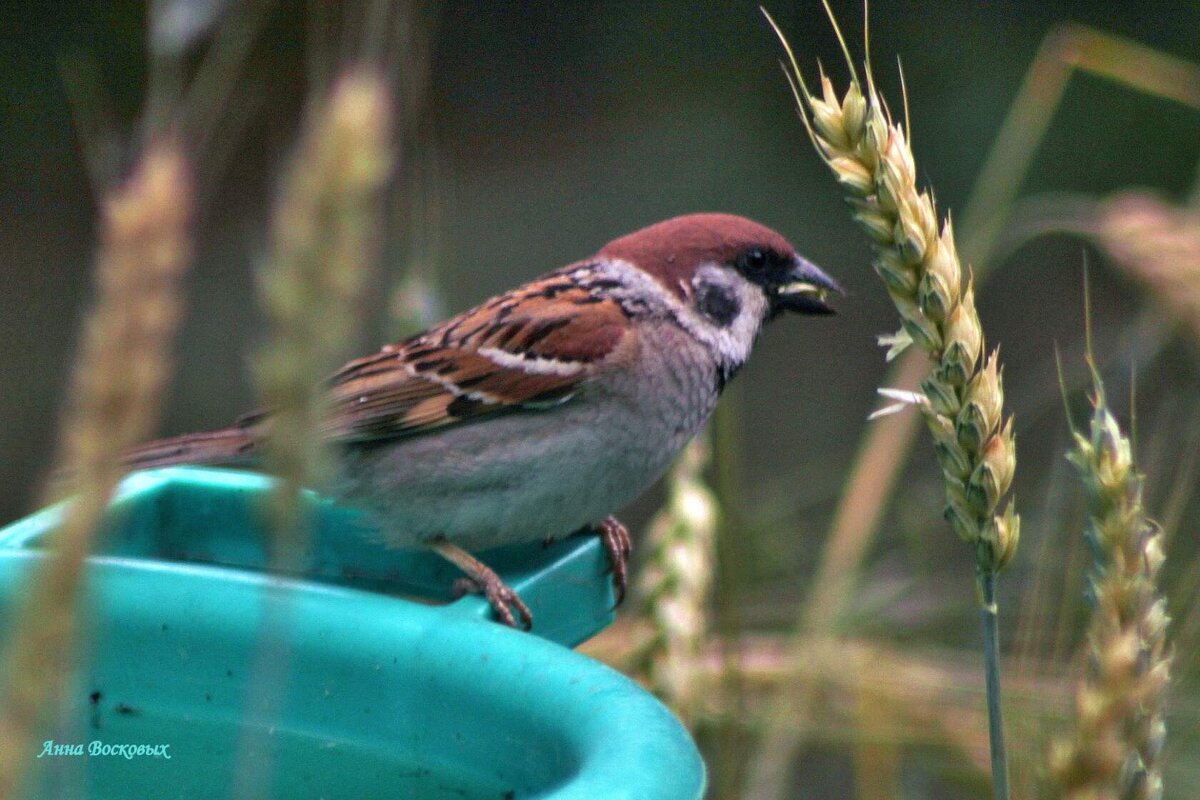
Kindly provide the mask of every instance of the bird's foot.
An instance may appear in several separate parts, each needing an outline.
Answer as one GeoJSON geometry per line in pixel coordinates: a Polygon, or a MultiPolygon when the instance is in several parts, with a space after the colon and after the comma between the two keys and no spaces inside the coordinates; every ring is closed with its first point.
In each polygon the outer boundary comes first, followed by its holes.
{"type": "Polygon", "coordinates": [[[532,615],[528,607],[516,592],[504,583],[495,571],[462,549],[444,540],[437,540],[430,543],[431,548],[460,568],[467,576],[454,581],[453,590],[458,597],[468,592],[484,594],[499,620],[510,627],[528,630],[532,628],[532,615]],[[516,625],[518,616],[522,625],[516,625]]]}
{"type": "Polygon", "coordinates": [[[532,616],[528,607],[517,593],[501,580],[495,573],[491,571],[490,576],[484,576],[483,580],[472,577],[461,577],[454,582],[453,591],[457,597],[469,593],[484,594],[498,619],[510,627],[517,628],[517,616],[521,622],[520,629],[530,630],[532,626],[532,616]],[[516,615],[512,612],[516,609],[516,615]]]}
{"type": "Polygon", "coordinates": [[[609,558],[617,606],[622,603],[626,595],[628,572],[628,563],[632,550],[632,540],[627,528],[613,516],[609,516],[595,527],[609,558]]]}

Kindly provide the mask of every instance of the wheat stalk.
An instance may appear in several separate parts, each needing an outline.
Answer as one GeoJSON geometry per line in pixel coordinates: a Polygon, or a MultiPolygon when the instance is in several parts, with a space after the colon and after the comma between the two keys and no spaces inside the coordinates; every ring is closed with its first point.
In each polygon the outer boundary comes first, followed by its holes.
{"type": "Polygon", "coordinates": [[[833,14],[825,3],[851,72],[851,82],[840,99],[822,68],[819,96],[809,90],[788,42],[768,13],[767,17],[788,54],[791,71],[785,70],[803,123],[816,150],[841,184],[855,219],[874,245],[873,269],[882,280],[899,313],[902,327],[896,334],[880,338],[889,348],[888,361],[915,344],[929,355],[934,368],[921,383],[922,394],[882,389],[881,393],[901,402],[879,413],[888,413],[912,404],[919,408],[931,432],[946,487],[945,517],[957,533],[973,547],[983,619],[993,748],[993,777],[997,799],[1008,796],[999,696],[996,574],[1013,557],[1019,537],[1019,518],[1010,499],[1001,511],[1014,474],[1016,458],[1011,416],[1005,419],[998,351],[988,352],[975,303],[971,277],[960,263],[950,219],[940,222],[930,191],[917,189],[915,161],[903,124],[895,120],[878,92],[869,61],[865,65],[865,85],[860,81],[833,14]]]}
{"type": "Polygon", "coordinates": [[[1058,741],[1051,752],[1051,769],[1064,797],[1073,800],[1159,800],[1163,791],[1160,756],[1165,739],[1164,702],[1168,686],[1171,657],[1166,641],[1167,606],[1157,587],[1157,576],[1164,559],[1160,530],[1147,516],[1142,502],[1143,477],[1134,467],[1130,442],[1107,407],[1102,382],[1093,365],[1093,412],[1088,433],[1074,431],[1075,447],[1068,457],[1077,469],[1086,488],[1091,512],[1086,536],[1096,561],[1089,579],[1093,609],[1087,637],[1087,667],[1079,682],[1075,699],[1076,723],[1072,737],[1058,741]]]}
{"type": "Polygon", "coordinates": [[[192,185],[186,158],[175,140],[161,140],[150,143],[125,183],[105,197],[101,214],[101,240],[96,267],[97,296],[84,328],[68,405],[62,424],[58,460],[77,494],[66,506],[62,527],[53,534],[55,552],[35,575],[7,643],[4,662],[5,696],[0,728],[0,797],[14,797],[32,760],[30,746],[42,733],[41,727],[53,714],[70,670],[86,556],[109,499],[124,472],[121,455],[152,432],[170,369],[169,348],[181,312],[179,281],[191,257],[192,185]]]}

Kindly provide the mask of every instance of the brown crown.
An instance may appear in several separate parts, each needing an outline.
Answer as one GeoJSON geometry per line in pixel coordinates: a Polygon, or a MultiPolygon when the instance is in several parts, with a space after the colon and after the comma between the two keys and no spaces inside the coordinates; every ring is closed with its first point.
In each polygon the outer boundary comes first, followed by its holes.
{"type": "Polygon", "coordinates": [[[690,292],[691,280],[698,266],[704,263],[732,263],[740,254],[753,247],[769,250],[789,258],[794,256],[795,250],[786,239],[771,229],[744,217],[720,213],[698,213],[665,220],[616,239],[604,246],[597,255],[603,257],[620,258],[631,262],[655,277],[679,297],[686,298],[690,292]]]}

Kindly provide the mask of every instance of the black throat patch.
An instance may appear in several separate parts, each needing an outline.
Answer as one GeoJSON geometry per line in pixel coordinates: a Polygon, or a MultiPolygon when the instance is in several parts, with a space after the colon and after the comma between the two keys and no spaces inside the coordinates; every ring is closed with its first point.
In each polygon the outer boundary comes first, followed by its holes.
{"type": "Polygon", "coordinates": [[[717,366],[715,374],[715,386],[718,396],[722,393],[729,381],[733,379],[741,368],[742,364],[721,364],[717,366]]]}

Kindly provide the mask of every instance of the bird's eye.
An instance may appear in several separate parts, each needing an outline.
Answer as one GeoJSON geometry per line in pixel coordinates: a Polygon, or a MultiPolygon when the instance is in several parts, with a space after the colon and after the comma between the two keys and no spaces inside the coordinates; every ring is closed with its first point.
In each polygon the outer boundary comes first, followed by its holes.
{"type": "Polygon", "coordinates": [[[755,247],[744,252],[740,259],[740,266],[744,272],[761,272],[767,265],[768,259],[767,254],[761,249],[755,247]]]}

